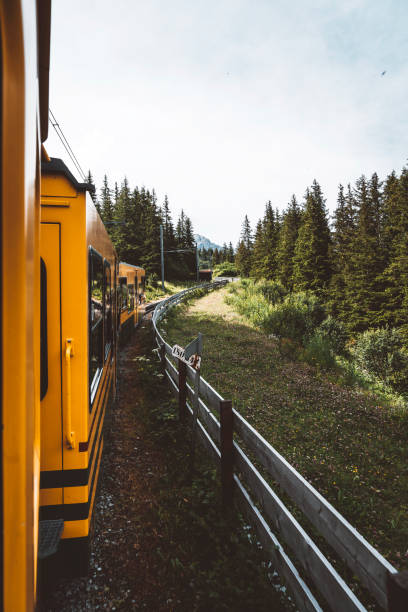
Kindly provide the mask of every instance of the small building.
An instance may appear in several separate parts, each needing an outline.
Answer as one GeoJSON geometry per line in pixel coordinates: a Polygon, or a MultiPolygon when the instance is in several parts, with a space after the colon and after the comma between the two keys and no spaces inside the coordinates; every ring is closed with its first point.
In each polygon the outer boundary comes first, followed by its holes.
{"type": "Polygon", "coordinates": [[[203,270],[199,270],[199,280],[202,281],[206,281],[210,282],[212,279],[212,270],[210,269],[201,269],[203,270]]]}

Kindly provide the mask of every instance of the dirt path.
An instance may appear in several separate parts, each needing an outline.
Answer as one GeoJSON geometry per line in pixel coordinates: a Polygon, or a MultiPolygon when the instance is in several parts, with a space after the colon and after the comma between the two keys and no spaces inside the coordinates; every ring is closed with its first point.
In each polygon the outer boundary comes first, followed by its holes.
{"type": "Polygon", "coordinates": [[[119,385],[118,398],[105,423],[104,448],[99,495],[96,502],[94,531],[89,578],[61,582],[48,603],[47,610],[111,610],[144,608],[149,610],[149,599],[153,595],[156,603],[158,586],[152,567],[151,552],[160,540],[159,535],[153,529],[148,536],[149,512],[154,502],[153,487],[166,470],[166,466],[157,448],[152,444],[149,436],[145,436],[145,425],[142,419],[137,418],[137,409],[145,401],[140,382],[140,365],[145,357],[146,330],[141,330],[132,344],[122,350],[119,361],[119,385]],[[141,544],[141,534],[145,538],[141,544]]]}
{"type": "Polygon", "coordinates": [[[92,610],[206,611],[212,610],[245,611],[282,610],[282,588],[272,587],[267,576],[272,571],[262,562],[258,549],[248,541],[249,534],[236,520],[222,518],[218,482],[214,470],[199,454],[196,461],[198,468],[192,481],[188,479],[189,433],[178,423],[176,406],[152,352],[152,337],[149,323],[144,323],[128,346],[121,351],[119,362],[119,396],[106,422],[100,488],[97,498],[89,577],[60,582],[47,603],[45,610],[56,612],[92,610]]]}

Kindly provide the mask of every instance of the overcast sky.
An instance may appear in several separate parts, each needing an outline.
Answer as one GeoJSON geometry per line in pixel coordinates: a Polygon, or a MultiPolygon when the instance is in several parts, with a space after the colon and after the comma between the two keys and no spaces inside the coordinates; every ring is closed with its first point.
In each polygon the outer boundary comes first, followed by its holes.
{"type": "MultiPolygon", "coordinates": [[[[282,210],[294,192],[301,201],[306,188],[315,178],[321,183],[330,211],[335,208],[338,183],[354,182],[361,173],[369,175],[376,170],[382,179],[393,169],[400,171],[408,158],[408,35],[408,1],[402,0],[155,0],[53,0],[50,90],[50,106],[85,171],[90,168],[99,188],[105,172],[112,186],[126,175],[131,186],[155,187],[160,204],[167,192],[175,219],[182,207],[192,220],[195,231],[218,243],[238,241],[244,215],[248,213],[252,226],[262,216],[267,199],[282,210]]],[[[50,155],[68,160],[51,127],[47,148],[50,155]]]]}

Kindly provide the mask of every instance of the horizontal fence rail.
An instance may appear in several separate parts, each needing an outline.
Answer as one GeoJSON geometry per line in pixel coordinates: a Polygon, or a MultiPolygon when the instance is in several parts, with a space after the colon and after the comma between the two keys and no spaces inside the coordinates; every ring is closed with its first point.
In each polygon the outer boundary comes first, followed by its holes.
{"type": "MultiPolygon", "coordinates": [[[[407,573],[399,572],[374,548],[370,545],[344,517],[273,448],[226,400],[201,377],[199,383],[197,436],[221,472],[224,504],[231,504],[233,494],[235,502],[254,528],[265,553],[287,584],[299,608],[314,611],[330,608],[335,612],[362,611],[366,609],[330,562],[295,518],[241,447],[239,440],[269,477],[277,483],[308,519],[381,607],[388,612],[408,611],[408,586],[407,573]],[[278,540],[278,535],[291,551],[293,561],[278,540]],[[302,569],[302,577],[294,563],[302,569]]],[[[156,308],[152,318],[156,342],[160,353],[163,370],[179,403],[180,421],[193,423],[194,388],[195,370],[172,355],[172,348],[165,340],[157,326],[169,309],[199,290],[209,291],[225,285],[227,281],[215,281],[187,289],[161,302],[156,308]]]]}

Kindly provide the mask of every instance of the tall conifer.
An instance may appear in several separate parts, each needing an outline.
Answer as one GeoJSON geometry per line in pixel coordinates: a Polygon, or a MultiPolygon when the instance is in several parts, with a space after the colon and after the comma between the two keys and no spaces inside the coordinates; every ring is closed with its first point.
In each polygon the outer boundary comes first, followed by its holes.
{"type": "Polygon", "coordinates": [[[294,194],[284,214],[277,246],[277,278],[287,290],[293,290],[293,263],[296,243],[301,222],[301,211],[296,199],[294,194]]]}
{"type": "Polygon", "coordinates": [[[241,276],[248,277],[250,274],[252,262],[251,261],[252,257],[253,245],[252,233],[249,220],[246,214],[245,217],[242,228],[240,240],[238,245],[235,259],[237,268],[241,276]]]}
{"type": "Polygon", "coordinates": [[[319,183],[314,179],[311,189],[306,192],[305,208],[295,247],[293,274],[295,291],[312,290],[318,293],[323,293],[327,288],[330,278],[329,247],[330,235],[324,198],[319,183]]]}

